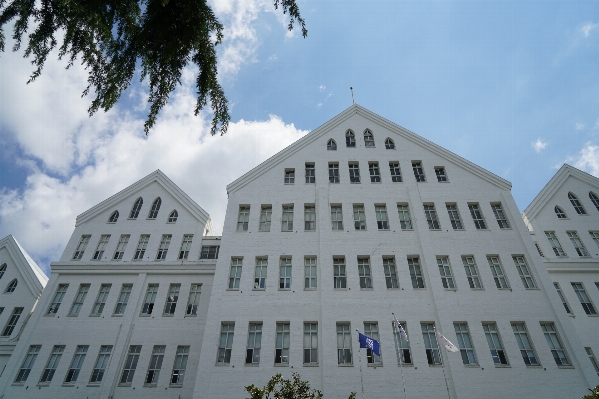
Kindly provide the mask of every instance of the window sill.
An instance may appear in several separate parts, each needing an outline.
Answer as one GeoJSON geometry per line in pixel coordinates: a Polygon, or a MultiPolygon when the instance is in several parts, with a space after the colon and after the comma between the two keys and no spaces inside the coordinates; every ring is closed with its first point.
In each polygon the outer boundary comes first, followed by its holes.
{"type": "Polygon", "coordinates": [[[421,287],[413,287],[413,290],[426,290],[426,289],[425,287],[419,288],[421,287]]]}
{"type": "Polygon", "coordinates": [[[360,291],[373,291],[373,288],[360,288],[360,291]]]}
{"type": "Polygon", "coordinates": [[[334,288],[334,291],[346,291],[349,289],[347,288],[334,288]]]}
{"type": "Polygon", "coordinates": [[[390,231],[390,229],[388,228],[384,229],[378,229],[378,231],[390,231]]]}
{"type": "Polygon", "coordinates": [[[338,367],[353,367],[353,364],[338,364],[338,367]]]}
{"type": "Polygon", "coordinates": [[[279,288],[278,291],[291,291],[291,288],[279,288]]]}
{"type": "Polygon", "coordinates": [[[319,367],[319,364],[317,363],[303,363],[303,367],[319,367]]]}
{"type": "Polygon", "coordinates": [[[215,366],[222,367],[229,367],[230,365],[230,363],[221,363],[217,362],[215,365],[215,366]]]}
{"type": "Polygon", "coordinates": [[[371,181],[371,184],[382,184],[382,182],[380,181],[371,181]]]}
{"type": "Polygon", "coordinates": [[[559,369],[575,369],[575,367],[571,365],[565,366],[567,365],[561,365],[557,366],[558,368],[559,369]]]}
{"type": "Polygon", "coordinates": [[[526,368],[533,369],[542,369],[544,368],[540,365],[526,365],[526,368]]]}
{"type": "Polygon", "coordinates": [[[464,367],[469,368],[480,368],[480,365],[476,364],[464,364],[464,367]]]}
{"type": "Polygon", "coordinates": [[[263,288],[253,288],[252,291],[264,291],[267,289],[263,288]]]}
{"type": "Polygon", "coordinates": [[[438,181],[438,183],[449,183],[449,181],[438,181]]]}
{"type": "Polygon", "coordinates": [[[144,383],[143,387],[149,388],[153,388],[157,387],[157,384],[151,383],[153,384],[150,384],[144,383]]]}
{"type": "Polygon", "coordinates": [[[362,184],[359,182],[349,182],[352,184],[362,184]]]}
{"type": "Polygon", "coordinates": [[[471,288],[472,291],[483,291],[486,289],[482,288],[471,288]]]}
{"type": "Polygon", "coordinates": [[[191,317],[197,317],[197,314],[188,314],[184,315],[184,318],[191,317]]]}
{"type": "Polygon", "coordinates": [[[304,232],[316,232],[316,229],[311,229],[309,230],[304,230],[304,232]]]}
{"type": "Polygon", "coordinates": [[[500,231],[505,230],[512,230],[512,228],[511,227],[507,227],[503,228],[500,227],[500,231]]]}
{"type": "Polygon", "coordinates": [[[381,363],[376,363],[378,364],[373,363],[369,363],[368,362],[367,367],[371,367],[375,368],[379,367],[383,367],[383,364],[381,363]]]}
{"type": "Polygon", "coordinates": [[[245,362],[244,367],[259,367],[259,363],[246,363],[245,362]]]}
{"type": "Polygon", "coordinates": [[[146,218],[146,220],[156,220],[156,218],[146,218]]]}
{"type": "Polygon", "coordinates": [[[56,313],[49,313],[51,314],[46,313],[45,315],[44,313],[44,317],[55,317],[56,315],[56,313]]]}
{"type": "Polygon", "coordinates": [[[14,383],[10,384],[13,386],[24,386],[24,382],[16,382],[14,383]]]}
{"type": "Polygon", "coordinates": [[[182,388],[183,386],[183,384],[169,384],[169,388],[182,388]]]}
{"type": "Polygon", "coordinates": [[[443,366],[443,364],[428,364],[429,367],[436,368],[442,368],[443,366]]]}
{"type": "Polygon", "coordinates": [[[284,185],[294,185],[294,183],[284,183],[284,185]]]}
{"type": "Polygon", "coordinates": [[[111,317],[123,317],[123,314],[112,314],[111,317]]]}
{"type": "Polygon", "coordinates": [[[118,383],[118,385],[116,386],[121,387],[131,387],[132,384],[130,383],[118,383]]]}
{"type": "Polygon", "coordinates": [[[446,291],[455,292],[457,291],[457,288],[445,288],[444,290],[446,291]]]}
{"type": "Polygon", "coordinates": [[[257,232],[262,233],[267,233],[271,231],[269,230],[260,230],[257,232]]]}
{"type": "Polygon", "coordinates": [[[162,317],[174,317],[174,314],[164,314],[163,312],[162,317]]]}
{"type": "Polygon", "coordinates": [[[599,315],[597,314],[587,314],[588,317],[599,317],[599,315]]]}
{"type": "Polygon", "coordinates": [[[227,288],[226,291],[239,291],[239,288],[227,288]]]}
{"type": "Polygon", "coordinates": [[[100,387],[100,384],[98,383],[90,383],[85,386],[87,387],[100,387]]]}
{"type": "Polygon", "coordinates": [[[511,368],[511,365],[507,364],[494,364],[494,367],[497,368],[511,368]]]}
{"type": "Polygon", "coordinates": [[[289,367],[289,364],[288,363],[284,364],[286,363],[276,363],[275,362],[274,367],[289,367]]]}
{"type": "Polygon", "coordinates": [[[50,386],[50,382],[46,382],[48,383],[39,383],[35,385],[40,388],[43,387],[48,387],[50,386]]]}
{"type": "Polygon", "coordinates": [[[304,288],[304,291],[317,291],[317,288],[304,288]]]}
{"type": "Polygon", "coordinates": [[[66,317],[78,317],[78,314],[67,314],[66,317]]]}
{"type": "Polygon", "coordinates": [[[75,385],[75,383],[64,383],[60,386],[65,387],[74,387],[75,385]]]}
{"type": "Polygon", "coordinates": [[[293,232],[293,230],[281,230],[281,232],[293,232]]]}
{"type": "Polygon", "coordinates": [[[525,288],[525,290],[530,291],[540,291],[540,288],[525,288]]]}
{"type": "Polygon", "coordinates": [[[498,290],[503,291],[512,291],[512,288],[508,287],[506,288],[498,288],[498,290]]]}
{"type": "Polygon", "coordinates": [[[140,314],[139,317],[150,317],[153,315],[151,314],[140,314]]]}

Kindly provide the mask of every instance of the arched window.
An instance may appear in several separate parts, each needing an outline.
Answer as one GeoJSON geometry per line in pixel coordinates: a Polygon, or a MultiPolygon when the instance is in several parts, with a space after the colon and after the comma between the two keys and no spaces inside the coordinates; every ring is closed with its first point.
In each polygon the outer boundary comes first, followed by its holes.
{"type": "Polygon", "coordinates": [[[586,214],[586,212],[579,200],[573,193],[569,192],[568,195],[568,199],[569,197],[570,201],[578,214],[586,214]]]}
{"type": "Polygon", "coordinates": [[[595,193],[591,192],[589,192],[589,197],[594,205],[596,206],[597,210],[599,210],[599,198],[595,193]]]}
{"type": "Polygon", "coordinates": [[[108,223],[116,223],[119,217],[119,213],[118,210],[116,210],[110,215],[108,223]]]}
{"type": "Polygon", "coordinates": [[[7,287],[5,292],[8,293],[10,293],[14,292],[18,284],[18,280],[16,278],[12,280],[7,287]]]}
{"type": "Polygon", "coordinates": [[[138,216],[143,204],[143,200],[140,196],[135,202],[131,210],[129,217],[131,219],[136,219],[138,216]]]}
{"type": "Polygon", "coordinates": [[[159,197],[157,198],[156,198],[152,205],[151,209],[148,215],[148,218],[151,219],[155,219],[157,216],[160,209],[161,203],[161,198],[159,197]]]}
{"type": "Polygon", "coordinates": [[[563,219],[567,218],[567,216],[563,209],[558,206],[555,206],[554,210],[558,218],[559,219],[563,219]]]}
{"type": "Polygon", "coordinates": [[[337,150],[337,146],[336,142],[332,139],[329,139],[327,143],[327,150],[331,150],[332,151],[337,150]]]}
{"type": "Polygon", "coordinates": [[[388,149],[395,149],[395,145],[393,140],[390,138],[386,138],[385,141],[385,148],[388,149]]]}
{"type": "Polygon", "coordinates": [[[174,223],[176,222],[178,218],[178,214],[177,210],[173,210],[170,214],[168,219],[168,223],[174,223]]]}
{"type": "Polygon", "coordinates": [[[2,278],[5,272],[7,267],[6,263],[5,263],[0,266],[0,279],[2,278]]]}
{"type": "Polygon", "coordinates": [[[372,132],[368,129],[367,128],[364,132],[364,137],[365,147],[375,147],[374,137],[373,136],[372,132]]]}
{"type": "Polygon", "coordinates": [[[347,130],[346,135],[346,146],[349,147],[354,147],[356,146],[355,135],[352,130],[347,130]]]}

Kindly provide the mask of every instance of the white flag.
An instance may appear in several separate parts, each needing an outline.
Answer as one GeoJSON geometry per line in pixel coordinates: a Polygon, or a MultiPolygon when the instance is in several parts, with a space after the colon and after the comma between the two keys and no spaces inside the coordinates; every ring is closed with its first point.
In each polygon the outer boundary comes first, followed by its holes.
{"type": "Polygon", "coordinates": [[[459,348],[457,348],[454,344],[450,342],[447,338],[437,331],[436,332],[436,333],[441,343],[444,345],[448,352],[459,352],[459,348]]]}
{"type": "Polygon", "coordinates": [[[408,341],[408,339],[407,334],[395,316],[394,313],[392,313],[394,321],[395,327],[395,332],[399,334],[407,343],[408,341]]]}

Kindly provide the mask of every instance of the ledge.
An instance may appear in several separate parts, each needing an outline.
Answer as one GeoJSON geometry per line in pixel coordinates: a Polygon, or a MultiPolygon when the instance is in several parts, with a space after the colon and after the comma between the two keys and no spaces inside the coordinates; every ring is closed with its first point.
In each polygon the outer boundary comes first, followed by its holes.
{"type": "Polygon", "coordinates": [[[216,259],[214,262],[210,264],[198,261],[190,262],[183,262],[179,261],[171,262],[162,261],[158,262],[142,262],[138,261],[134,262],[130,262],[122,261],[114,262],[66,263],[55,262],[51,263],[51,273],[67,273],[72,275],[105,274],[117,275],[146,273],[159,274],[188,274],[192,272],[195,274],[214,274],[216,266],[216,259]]]}

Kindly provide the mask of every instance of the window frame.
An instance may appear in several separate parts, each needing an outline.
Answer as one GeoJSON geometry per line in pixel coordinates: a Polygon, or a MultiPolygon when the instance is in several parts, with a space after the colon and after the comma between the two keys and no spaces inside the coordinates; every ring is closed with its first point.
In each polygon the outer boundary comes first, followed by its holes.
{"type": "Polygon", "coordinates": [[[221,322],[221,326],[217,354],[216,365],[229,365],[231,361],[231,354],[234,338],[235,322],[221,322]]]}
{"type": "Polygon", "coordinates": [[[314,184],[316,183],[315,174],[315,163],[311,162],[306,162],[305,165],[305,183],[308,184],[314,184]]]}
{"type": "Polygon", "coordinates": [[[531,269],[528,264],[524,256],[525,255],[512,255],[512,258],[525,289],[538,289],[536,282],[531,269]]]}
{"type": "Polygon", "coordinates": [[[333,256],[333,274],[334,290],[347,290],[347,268],[344,256],[333,256]]]}
{"type": "Polygon", "coordinates": [[[437,256],[436,259],[441,279],[442,284],[445,290],[453,291],[457,291],[457,288],[454,275],[452,271],[451,264],[449,260],[449,256],[437,256]]]}
{"type": "Polygon", "coordinates": [[[41,350],[42,345],[30,345],[17,374],[14,381],[15,384],[24,385],[28,378],[38,356],[41,350]]]}
{"type": "Polygon", "coordinates": [[[190,346],[183,345],[179,345],[177,348],[169,383],[169,386],[173,386],[178,387],[183,385],[186,368],[188,361],[190,349],[190,346]]]}
{"type": "Polygon", "coordinates": [[[342,231],[344,230],[343,221],[343,213],[342,204],[331,204],[330,207],[331,223],[331,227],[333,231],[342,231]]]}
{"type": "Polygon", "coordinates": [[[541,367],[533,342],[530,339],[526,326],[526,322],[512,322],[511,324],[514,335],[520,352],[524,363],[526,367],[541,367]],[[526,344],[523,340],[522,337],[526,337],[526,344]],[[533,365],[531,358],[536,362],[533,365]],[[517,330],[521,326],[523,330],[517,330]],[[525,347],[528,343],[529,348],[525,347]]]}
{"type": "Polygon", "coordinates": [[[88,244],[91,238],[91,235],[84,235],[86,234],[82,235],[80,240],[77,246],[71,259],[72,260],[81,260],[88,244]]]}
{"type": "Polygon", "coordinates": [[[292,232],[293,230],[294,205],[295,204],[283,204],[282,207],[281,230],[281,232],[292,232]]]}
{"type": "Polygon", "coordinates": [[[259,227],[258,231],[261,232],[270,232],[271,225],[272,219],[272,205],[261,205],[261,209],[259,223],[259,227]]]}
{"type": "Polygon", "coordinates": [[[192,317],[197,316],[197,310],[200,304],[202,284],[200,283],[192,283],[190,287],[186,309],[185,317],[192,317]]]}
{"type": "Polygon", "coordinates": [[[44,368],[40,377],[38,385],[49,385],[53,379],[65,349],[65,345],[54,345],[44,368]]]}
{"type": "Polygon", "coordinates": [[[101,345],[93,368],[90,376],[89,385],[100,385],[112,354],[113,345],[101,345]]]}
{"type": "Polygon", "coordinates": [[[327,142],[327,150],[330,151],[336,151],[337,149],[337,145],[335,140],[331,138],[327,142]]]}
{"type": "Polygon", "coordinates": [[[114,210],[109,217],[108,222],[106,222],[112,224],[117,222],[120,215],[119,214],[118,210],[114,210]]]}
{"type": "Polygon", "coordinates": [[[133,380],[138,364],[142,348],[142,345],[130,345],[128,349],[124,364],[122,370],[121,375],[118,381],[118,386],[130,386],[133,380]]]}
{"type": "Polygon", "coordinates": [[[315,204],[304,204],[304,231],[316,231],[316,209],[315,204]]]}
{"type": "Polygon", "coordinates": [[[83,365],[89,349],[89,345],[77,345],[70,364],[64,379],[63,384],[68,385],[73,385],[76,383],[83,365]]]}
{"type": "Polygon", "coordinates": [[[144,378],[144,382],[143,386],[148,387],[153,387],[157,385],[158,380],[162,366],[164,358],[166,347],[165,345],[154,345],[152,349],[148,366],[146,374],[144,378]]]}
{"type": "Polygon", "coordinates": [[[128,219],[132,220],[136,220],[138,217],[142,207],[143,207],[143,199],[142,197],[138,197],[134,203],[129,214],[129,215],[128,219]]]}
{"type": "Polygon", "coordinates": [[[421,330],[423,338],[424,343],[424,347],[429,367],[434,366],[443,366],[443,360],[437,338],[436,333],[435,326],[435,322],[421,322],[421,330]]]}
{"type": "Polygon", "coordinates": [[[168,290],[162,314],[164,316],[174,316],[176,311],[178,300],[180,295],[181,287],[181,283],[171,283],[168,290]]]}
{"type": "Polygon", "coordinates": [[[511,227],[507,214],[504,210],[501,202],[494,202],[490,204],[495,217],[497,222],[500,229],[511,229],[511,227]]]}
{"type": "Polygon", "coordinates": [[[380,164],[376,161],[372,161],[368,162],[369,169],[370,181],[372,183],[381,183],[381,175],[379,165],[380,164]]]}
{"type": "Polygon", "coordinates": [[[140,261],[142,261],[146,251],[148,244],[149,244],[150,234],[141,234],[134,255],[133,260],[140,261]]]}
{"type": "Polygon", "coordinates": [[[123,259],[124,254],[127,247],[130,236],[130,234],[121,234],[113,255],[112,260],[114,260],[118,261],[123,259]]]}
{"type": "Polygon", "coordinates": [[[351,322],[336,322],[337,348],[338,366],[353,366],[352,334],[351,333],[351,322]]]}
{"type": "Polygon", "coordinates": [[[162,201],[160,197],[157,197],[152,203],[152,205],[147,217],[148,220],[153,220],[157,219],[158,214],[161,206],[162,201]]]}
{"type": "Polygon", "coordinates": [[[316,256],[304,256],[304,290],[316,290],[318,287],[318,279],[317,272],[318,274],[317,258],[316,256]]]}
{"type": "Polygon", "coordinates": [[[363,134],[364,144],[365,148],[375,148],[375,143],[373,134],[371,130],[367,128],[367,129],[364,130],[363,134]]]}
{"type": "Polygon", "coordinates": [[[468,203],[468,207],[474,224],[477,230],[488,230],[488,226],[487,226],[485,218],[479,203],[468,203]]]}
{"type": "Polygon", "coordinates": [[[162,261],[166,259],[172,238],[172,234],[163,234],[158,248],[156,256],[155,261],[162,261]]]}
{"type": "Polygon", "coordinates": [[[589,191],[589,198],[598,211],[599,211],[599,196],[593,192],[591,191],[589,191]]]}
{"type": "Polygon", "coordinates": [[[422,161],[414,160],[411,161],[411,162],[414,175],[417,183],[422,182],[426,182],[426,177],[422,163],[422,161]]]}
{"type": "Polygon", "coordinates": [[[403,180],[401,171],[401,167],[399,161],[389,161],[389,168],[391,177],[391,181],[395,183],[397,182],[401,183],[403,180]]]}
{"type": "Polygon", "coordinates": [[[462,255],[462,262],[464,267],[468,282],[469,286],[472,290],[484,290],[481,276],[478,268],[477,263],[473,255],[462,255]]]}
{"type": "Polygon", "coordinates": [[[498,290],[511,290],[511,287],[500,258],[499,255],[487,255],[487,259],[494,281],[498,290]]]}
{"type": "Polygon", "coordinates": [[[115,307],[113,312],[113,316],[120,315],[124,315],[132,292],[133,287],[133,283],[125,283],[121,285],[121,290],[119,291],[119,295],[116,300],[115,307]]]}
{"type": "Polygon", "coordinates": [[[157,294],[158,293],[159,285],[158,283],[148,283],[144,296],[140,316],[148,316],[152,314],[155,307],[157,294]]]}
{"type": "Polygon", "coordinates": [[[274,362],[275,366],[280,365],[289,365],[290,347],[290,322],[277,322],[275,332],[275,357],[274,362]]]}
{"type": "MultiPolygon", "coordinates": [[[[407,340],[398,332],[397,332],[393,321],[391,325],[394,337],[395,350],[397,358],[397,364],[401,366],[406,365],[413,365],[413,359],[410,346],[409,340],[407,340]]],[[[399,321],[400,326],[401,325],[407,336],[407,323],[404,321],[399,321]]]]}
{"type": "Polygon", "coordinates": [[[68,283],[63,283],[58,285],[51,302],[45,313],[46,316],[51,316],[55,315],[58,311],[65,296],[68,289],[69,285],[68,283]]]}
{"type": "Polygon", "coordinates": [[[446,170],[444,166],[435,166],[434,168],[435,174],[439,183],[449,183],[449,182],[446,170]]]}
{"type": "Polygon", "coordinates": [[[231,257],[231,261],[228,285],[228,290],[240,290],[240,281],[242,273],[243,267],[243,258],[239,257],[231,257]]]}
{"type": "Polygon", "coordinates": [[[510,367],[509,359],[501,338],[500,333],[495,322],[482,322],[483,331],[488,344],[495,367],[510,367]]]}
{"type": "Polygon", "coordinates": [[[352,161],[348,162],[348,167],[350,183],[353,184],[360,184],[361,182],[359,164],[360,163],[355,161],[352,161]]]}
{"type": "Polygon", "coordinates": [[[385,149],[391,149],[395,150],[396,149],[394,141],[389,137],[388,136],[385,140],[385,149]]]}
{"type": "Polygon", "coordinates": [[[255,261],[254,280],[254,285],[253,290],[266,290],[266,283],[268,267],[268,257],[264,256],[265,257],[256,257],[255,261]]]}
{"type": "Polygon", "coordinates": [[[346,140],[346,147],[349,148],[356,148],[356,142],[355,133],[350,129],[348,129],[345,134],[346,140]]]}
{"type": "Polygon", "coordinates": [[[446,208],[453,230],[464,230],[464,227],[459,210],[459,209],[456,203],[446,203],[446,208]]]}
{"type": "Polygon", "coordinates": [[[7,338],[11,336],[14,331],[23,312],[24,308],[22,307],[14,307],[2,331],[1,337],[7,338]]]}
{"type": "Polygon", "coordinates": [[[304,326],[303,333],[303,366],[318,366],[319,363],[318,358],[318,322],[304,322],[303,325],[304,326]]]}
{"type": "Polygon", "coordinates": [[[567,230],[566,233],[575,249],[576,253],[581,257],[586,258],[590,257],[590,254],[577,232],[578,231],[572,230],[567,230]]]}
{"type": "Polygon", "coordinates": [[[250,205],[240,205],[238,211],[238,215],[236,227],[236,231],[239,232],[244,232],[248,231],[249,225],[250,209],[250,205]]]}
{"type": "Polygon", "coordinates": [[[571,282],[572,287],[587,316],[597,315],[597,309],[591,299],[587,293],[586,289],[584,286],[583,282],[571,282]]]}
{"type": "Polygon", "coordinates": [[[475,350],[474,344],[472,340],[467,322],[454,322],[454,329],[456,336],[458,345],[462,359],[463,364],[466,366],[478,366],[478,361],[475,350]]]}
{"type": "Polygon", "coordinates": [[[399,281],[397,273],[397,268],[394,256],[383,256],[382,261],[383,259],[383,269],[385,276],[385,282],[387,289],[399,289],[400,287],[399,281]]]}
{"type": "MultiPolygon", "coordinates": [[[[364,322],[364,335],[380,342],[380,336],[379,331],[378,322],[364,322]]],[[[370,366],[383,366],[382,356],[382,352],[380,356],[375,354],[369,347],[366,351],[367,365],[370,366]]]]}
{"type": "Polygon", "coordinates": [[[246,350],[245,363],[247,365],[259,365],[260,363],[261,342],[262,334],[263,322],[250,322],[248,328],[248,334],[246,350]]]}
{"type": "Polygon", "coordinates": [[[295,168],[285,168],[284,173],[284,184],[287,185],[293,185],[295,182],[295,168]]]}
{"type": "Polygon", "coordinates": [[[568,198],[575,210],[578,215],[587,215],[587,213],[584,207],[577,196],[571,192],[568,193],[568,198]]]}
{"type": "Polygon", "coordinates": [[[178,256],[178,260],[184,260],[188,259],[188,256],[192,245],[193,239],[194,234],[184,234],[183,237],[180,248],[178,256]]]}
{"type": "Polygon", "coordinates": [[[372,268],[370,262],[370,257],[366,256],[358,256],[357,261],[358,266],[359,284],[361,290],[373,290],[373,285],[372,268]]]}
{"type": "Polygon", "coordinates": [[[422,271],[422,267],[420,263],[420,257],[416,255],[408,255],[407,260],[411,280],[413,289],[426,289],[426,285],[424,276],[422,271]]]}
{"type": "Polygon", "coordinates": [[[573,366],[571,361],[560,337],[554,322],[540,322],[540,325],[546,340],[553,358],[559,368],[570,368],[573,366]]]}
{"type": "Polygon", "coordinates": [[[339,163],[337,162],[329,162],[328,166],[329,174],[329,183],[332,184],[339,184],[340,182],[339,167],[339,163]]]}
{"type": "Polygon", "coordinates": [[[563,209],[557,205],[554,208],[554,212],[555,212],[557,217],[559,220],[568,219],[567,215],[563,209]]]}
{"type": "Polygon", "coordinates": [[[106,301],[110,292],[112,284],[101,284],[97,294],[96,299],[91,309],[90,316],[100,316],[102,313],[106,303],[106,301]]]}
{"type": "Polygon", "coordinates": [[[293,270],[292,263],[292,256],[281,256],[279,264],[279,290],[291,290],[292,282],[292,274],[293,270]]]}
{"type": "Polygon", "coordinates": [[[436,231],[441,231],[441,225],[439,219],[437,215],[436,208],[434,203],[426,203],[422,205],[424,210],[426,220],[428,224],[429,230],[436,231]]]}

